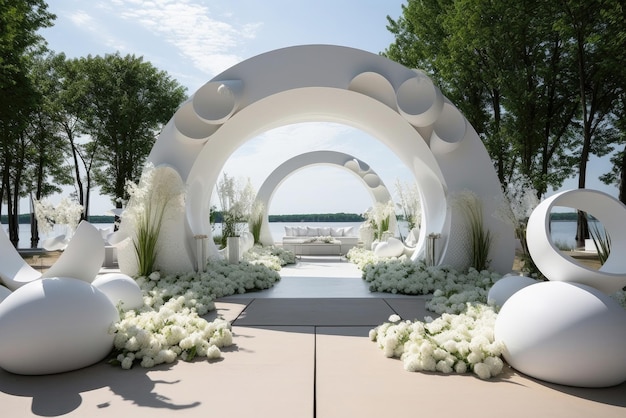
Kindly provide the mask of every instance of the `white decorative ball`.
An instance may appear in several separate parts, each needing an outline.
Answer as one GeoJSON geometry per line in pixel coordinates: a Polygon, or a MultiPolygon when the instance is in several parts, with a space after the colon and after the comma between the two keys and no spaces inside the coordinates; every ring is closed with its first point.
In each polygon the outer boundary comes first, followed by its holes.
{"type": "Polygon", "coordinates": [[[119,320],[118,311],[105,295],[89,283],[76,279],[55,277],[33,281],[17,289],[0,304],[0,367],[12,373],[27,375],[39,375],[65,372],[88,366],[105,358],[113,348],[114,334],[109,332],[111,325],[119,320]]]}
{"type": "Polygon", "coordinates": [[[499,312],[494,331],[495,339],[505,344],[503,356],[512,367],[535,378],[558,384],[583,387],[607,387],[626,382],[626,311],[613,299],[599,290],[582,284],[555,281],[540,283],[523,288],[511,296],[499,312]]]}
{"type": "Polygon", "coordinates": [[[539,283],[534,279],[525,276],[513,274],[507,274],[497,281],[490,289],[488,295],[488,304],[502,307],[509,298],[518,291],[528,286],[539,283]]]}
{"type": "Polygon", "coordinates": [[[91,284],[105,294],[116,307],[119,303],[122,308],[126,310],[141,308],[144,304],[142,291],[134,279],[129,276],[122,273],[109,273],[98,276],[91,284]]]}

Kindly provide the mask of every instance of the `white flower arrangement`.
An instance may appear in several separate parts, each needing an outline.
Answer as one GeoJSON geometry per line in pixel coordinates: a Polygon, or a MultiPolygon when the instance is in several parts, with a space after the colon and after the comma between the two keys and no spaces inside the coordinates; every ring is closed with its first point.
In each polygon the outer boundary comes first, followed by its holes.
{"type": "Polygon", "coordinates": [[[318,237],[313,237],[309,238],[304,241],[306,243],[320,243],[335,244],[339,244],[342,242],[331,236],[316,236],[318,237]]]}
{"type": "Polygon", "coordinates": [[[457,313],[463,311],[466,302],[479,302],[486,303],[488,290],[502,275],[487,271],[480,272],[471,268],[466,274],[460,273],[451,268],[443,266],[428,266],[422,261],[413,261],[405,257],[395,258],[382,259],[375,263],[368,263],[363,268],[363,279],[368,282],[370,291],[406,294],[411,295],[424,295],[433,293],[433,297],[427,304],[427,308],[438,313],[457,313]]]}
{"type": "Polygon", "coordinates": [[[530,256],[526,241],[526,227],[528,219],[533,211],[539,203],[536,190],[529,184],[521,179],[516,179],[508,184],[503,190],[503,198],[499,205],[495,217],[513,226],[516,238],[519,240],[522,251],[521,257],[522,265],[521,271],[529,275],[535,277],[541,277],[542,275],[530,256]]]}
{"type": "Polygon", "coordinates": [[[71,235],[78,225],[83,213],[83,206],[68,198],[63,198],[56,207],[46,199],[37,200],[33,198],[34,211],[40,233],[46,234],[52,232],[54,225],[66,225],[68,230],[68,235],[71,235]]]}
{"type": "Polygon", "coordinates": [[[402,321],[398,315],[392,315],[387,322],[370,331],[370,339],[376,342],[387,357],[396,357],[401,359],[405,370],[414,372],[423,371],[460,374],[471,372],[483,380],[500,374],[503,368],[503,362],[500,357],[503,350],[503,344],[495,340],[493,331],[497,314],[493,308],[482,304],[467,304],[465,312],[460,314],[445,314],[436,319],[427,318],[425,322],[419,321],[402,321]]]}
{"type": "MultiPolygon", "coordinates": [[[[243,183],[241,181],[227,175],[227,173],[223,173],[223,179],[216,184],[217,194],[222,211],[222,234],[225,239],[230,236],[238,236],[243,232],[241,229],[245,223],[250,219],[256,193],[249,178],[243,183]]],[[[256,210],[262,210],[262,207],[257,207],[256,210]]]]}
{"type": "Polygon", "coordinates": [[[374,230],[375,236],[376,239],[380,239],[384,232],[388,231],[390,223],[391,215],[395,215],[395,209],[393,201],[391,200],[385,203],[376,202],[372,208],[367,211],[364,215],[366,222],[370,224],[374,230]]]}
{"type": "Polygon", "coordinates": [[[409,231],[416,227],[421,227],[421,222],[422,212],[421,201],[418,189],[416,183],[403,183],[398,179],[396,179],[395,187],[400,201],[398,205],[404,216],[405,221],[407,222],[409,231]]]}
{"type": "Polygon", "coordinates": [[[232,345],[232,334],[229,322],[219,319],[209,322],[200,317],[215,309],[214,299],[238,293],[272,287],[280,278],[280,274],[264,266],[247,263],[230,264],[225,261],[215,261],[208,264],[208,271],[204,273],[188,273],[164,276],[157,272],[136,279],[144,295],[144,307],[138,310],[133,310],[121,313],[121,320],[113,326],[115,353],[113,362],[128,370],[137,362],[143,367],[150,367],[163,363],[170,363],[179,358],[188,361],[198,356],[213,359],[221,357],[220,348],[232,345]]]}
{"type": "Polygon", "coordinates": [[[347,252],[346,257],[349,261],[358,266],[362,271],[366,265],[373,264],[380,262],[386,259],[375,256],[373,251],[362,248],[357,247],[353,247],[347,252]]]}
{"type": "Polygon", "coordinates": [[[288,264],[293,264],[296,262],[295,255],[292,251],[286,250],[280,247],[272,246],[263,246],[255,244],[251,249],[243,254],[243,261],[253,264],[261,264],[273,270],[279,271],[284,266],[288,264]]]}

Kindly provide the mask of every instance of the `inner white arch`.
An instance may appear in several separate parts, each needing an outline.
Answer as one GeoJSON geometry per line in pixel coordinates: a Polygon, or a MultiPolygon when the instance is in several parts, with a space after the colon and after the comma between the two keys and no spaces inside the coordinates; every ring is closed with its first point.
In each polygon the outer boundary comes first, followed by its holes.
{"type": "MultiPolygon", "coordinates": [[[[321,150],[301,154],[286,161],[277,167],[266,179],[259,189],[256,200],[263,208],[262,223],[260,235],[260,242],[265,245],[273,245],[274,241],[269,228],[268,217],[270,205],[275,192],[285,180],[294,174],[306,168],[313,166],[327,165],[340,168],[351,174],[356,178],[360,180],[361,186],[367,190],[372,200],[381,203],[385,203],[391,200],[391,196],[385,184],[375,171],[365,162],[345,153],[327,150],[321,150]]],[[[316,199],[326,199],[325,195],[319,194],[316,199]]],[[[395,230],[396,221],[394,216],[391,224],[395,230]]]]}

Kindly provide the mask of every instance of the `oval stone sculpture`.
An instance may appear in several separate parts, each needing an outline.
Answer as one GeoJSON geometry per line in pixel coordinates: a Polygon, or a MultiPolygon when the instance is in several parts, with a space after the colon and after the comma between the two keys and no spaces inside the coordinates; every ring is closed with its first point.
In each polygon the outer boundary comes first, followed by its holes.
{"type": "Polygon", "coordinates": [[[56,277],[43,279],[28,283],[15,291],[0,303],[0,367],[12,373],[27,375],[39,375],[65,372],[88,366],[101,360],[107,356],[113,347],[114,334],[109,332],[111,325],[119,320],[118,311],[105,294],[90,284],[78,279],[56,277]]]}
{"type": "Polygon", "coordinates": [[[498,315],[494,330],[495,340],[504,343],[503,357],[511,366],[521,372],[538,379],[558,384],[583,387],[606,387],[620,384],[626,380],[626,331],[626,311],[613,299],[599,290],[583,284],[551,281],[528,286],[513,294],[502,307],[498,315]]]}
{"type": "Polygon", "coordinates": [[[381,242],[373,249],[375,256],[380,257],[398,257],[402,254],[404,250],[404,246],[402,242],[398,239],[391,237],[385,241],[381,242]]]}
{"type": "Polygon", "coordinates": [[[539,283],[534,279],[521,275],[511,274],[507,274],[497,281],[490,289],[488,293],[488,303],[500,307],[502,307],[511,296],[520,290],[528,286],[539,283]]]}
{"type": "Polygon", "coordinates": [[[98,276],[93,282],[92,285],[105,294],[114,306],[120,305],[121,308],[127,310],[141,308],[144,304],[142,291],[134,279],[127,275],[122,273],[109,273],[98,276]]]}

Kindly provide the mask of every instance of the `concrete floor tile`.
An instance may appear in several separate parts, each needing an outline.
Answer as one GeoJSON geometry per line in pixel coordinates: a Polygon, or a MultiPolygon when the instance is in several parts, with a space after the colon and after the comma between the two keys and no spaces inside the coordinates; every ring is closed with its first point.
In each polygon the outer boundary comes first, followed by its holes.
{"type": "Polygon", "coordinates": [[[310,299],[296,298],[294,299],[255,299],[242,313],[234,323],[238,326],[290,325],[341,326],[375,326],[383,322],[394,312],[382,299],[356,299],[352,298],[346,299],[339,298],[325,299],[310,299]]]}
{"type": "Polygon", "coordinates": [[[626,383],[613,388],[597,389],[570,388],[565,386],[545,384],[522,375],[509,368],[499,377],[485,381],[471,375],[445,375],[434,373],[414,373],[404,371],[400,360],[385,358],[381,350],[367,336],[369,331],[366,327],[354,328],[317,328],[316,345],[316,406],[317,418],[404,416],[461,416],[490,418],[513,417],[525,418],[530,416],[563,418],[610,417],[623,417],[626,405],[626,383]]]}

